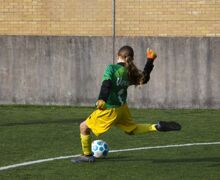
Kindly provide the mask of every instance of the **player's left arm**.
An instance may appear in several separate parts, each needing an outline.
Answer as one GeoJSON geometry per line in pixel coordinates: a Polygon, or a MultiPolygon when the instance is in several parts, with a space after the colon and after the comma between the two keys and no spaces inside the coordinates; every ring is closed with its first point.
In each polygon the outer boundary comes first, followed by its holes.
{"type": "Polygon", "coordinates": [[[147,49],[146,53],[147,61],[145,65],[143,73],[144,77],[143,84],[146,84],[150,79],[150,74],[154,67],[154,63],[153,65],[155,59],[157,58],[157,54],[151,49],[147,49]]]}

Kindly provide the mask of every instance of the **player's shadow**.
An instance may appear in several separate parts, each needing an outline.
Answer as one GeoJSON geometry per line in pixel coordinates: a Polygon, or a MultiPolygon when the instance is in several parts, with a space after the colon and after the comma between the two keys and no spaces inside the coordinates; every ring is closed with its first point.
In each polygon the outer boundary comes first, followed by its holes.
{"type": "Polygon", "coordinates": [[[200,163],[210,163],[212,164],[207,166],[210,167],[219,167],[220,165],[220,157],[207,157],[203,158],[189,158],[173,159],[167,159],[159,160],[159,159],[151,161],[154,163],[164,163],[164,164],[168,163],[168,164],[172,163],[179,164],[177,163],[181,164],[200,163]]]}
{"type": "Polygon", "coordinates": [[[81,121],[82,123],[83,119],[84,118],[80,118],[78,119],[65,119],[49,120],[25,120],[25,122],[13,123],[14,122],[10,123],[1,124],[0,126],[20,126],[33,125],[37,125],[52,124],[66,124],[79,125],[81,121]]]}
{"type": "Polygon", "coordinates": [[[219,167],[220,166],[220,162],[219,164],[214,164],[209,167],[219,167]]]}
{"type": "Polygon", "coordinates": [[[121,162],[125,161],[126,162],[138,162],[148,161],[152,163],[161,164],[168,164],[173,163],[178,164],[178,163],[182,164],[193,163],[201,163],[205,162],[214,163],[211,167],[216,167],[220,166],[220,157],[213,157],[195,158],[188,158],[170,159],[155,159],[144,157],[140,158],[128,156],[118,156],[114,157],[109,157],[105,160],[113,162],[115,161],[116,162],[122,161],[121,162]]]}
{"type": "Polygon", "coordinates": [[[130,160],[129,160],[129,156],[119,156],[109,157],[109,156],[106,158],[99,158],[95,161],[100,162],[107,162],[105,161],[109,162],[108,161],[114,162],[125,161],[132,161],[130,160]]]}
{"type": "Polygon", "coordinates": [[[220,161],[220,157],[205,157],[203,158],[188,158],[172,159],[155,159],[151,161],[154,163],[195,163],[210,162],[219,163],[220,161]]]}

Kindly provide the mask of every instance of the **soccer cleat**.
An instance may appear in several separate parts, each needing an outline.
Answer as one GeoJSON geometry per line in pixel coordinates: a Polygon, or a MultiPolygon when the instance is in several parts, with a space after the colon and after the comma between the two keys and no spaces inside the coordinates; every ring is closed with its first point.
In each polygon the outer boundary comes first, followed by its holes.
{"type": "Polygon", "coordinates": [[[92,156],[80,155],[82,156],[79,156],[75,158],[71,159],[71,162],[76,163],[91,163],[95,162],[95,160],[94,156],[90,155],[92,156]]]}
{"type": "Polygon", "coordinates": [[[181,125],[179,123],[172,121],[167,122],[165,121],[159,121],[157,125],[155,126],[158,131],[177,131],[181,130],[181,125]]]}

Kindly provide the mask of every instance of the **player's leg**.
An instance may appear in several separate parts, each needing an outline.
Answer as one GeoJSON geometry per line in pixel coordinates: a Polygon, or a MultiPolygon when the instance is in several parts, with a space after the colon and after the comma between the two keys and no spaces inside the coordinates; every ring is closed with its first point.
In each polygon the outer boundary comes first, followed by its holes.
{"type": "Polygon", "coordinates": [[[90,135],[91,131],[94,135],[98,136],[104,133],[110,129],[115,120],[117,116],[114,109],[108,109],[104,110],[97,110],[92,113],[87,119],[80,124],[80,134],[82,147],[83,155],[79,157],[75,158],[74,158],[73,162],[79,163],[82,162],[94,162],[94,157],[92,156],[91,145],[91,137],[90,135]]]}
{"type": "Polygon", "coordinates": [[[118,109],[120,116],[119,114],[119,119],[116,125],[117,127],[121,129],[128,134],[131,135],[145,134],[150,132],[165,131],[176,131],[181,129],[180,123],[179,125],[178,123],[171,121],[168,122],[164,121],[160,121],[156,124],[147,124],[149,123],[143,124],[136,124],[133,120],[131,116],[131,114],[126,104],[118,109]]]}
{"type": "Polygon", "coordinates": [[[80,125],[80,136],[82,148],[83,154],[88,156],[92,155],[91,146],[91,139],[90,130],[87,125],[86,122],[87,121],[83,121],[80,125]]]}
{"type": "Polygon", "coordinates": [[[126,104],[121,107],[117,109],[118,115],[118,119],[116,124],[115,125],[126,133],[130,135],[143,134],[151,132],[155,132],[157,131],[156,126],[156,124],[136,124],[133,120],[129,109],[127,105],[128,104],[126,104]]]}
{"type": "Polygon", "coordinates": [[[137,126],[134,130],[129,133],[129,134],[134,135],[143,134],[151,132],[155,132],[160,131],[160,132],[173,131],[177,131],[181,130],[181,125],[179,123],[172,121],[160,121],[156,124],[137,124],[137,126]]]}
{"type": "Polygon", "coordinates": [[[93,156],[92,157],[91,144],[91,139],[90,130],[86,123],[86,121],[83,121],[80,125],[80,135],[82,150],[83,154],[80,156],[72,159],[71,161],[75,163],[90,162],[94,162],[95,160],[93,156]]]}
{"type": "Polygon", "coordinates": [[[147,124],[136,124],[136,128],[127,134],[133,135],[146,134],[146,133],[155,132],[157,131],[156,126],[156,124],[149,124],[145,123],[147,124]]]}

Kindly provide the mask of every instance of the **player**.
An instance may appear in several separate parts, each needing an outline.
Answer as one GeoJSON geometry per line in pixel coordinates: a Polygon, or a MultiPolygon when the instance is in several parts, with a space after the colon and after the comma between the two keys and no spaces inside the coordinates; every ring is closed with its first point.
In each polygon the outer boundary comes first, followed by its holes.
{"type": "Polygon", "coordinates": [[[127,96],[127,90],[129,86],[133,85],[137,86],[140,85],[145,84],[149,81],[151,72],[154,66],[153,63],[157,56],[154,50],[148,49],[146,53],[147,59],[143,72],[137,69],[137,68],[133,62],[134,60],[134,52],[131,46],[123,46],[118,52],[117,60],[117,64],[112,64],[108,65],[106,69],[102,78],[102,83],[100,93],[96,104],[97,108],[87,119],[80,124],[80,133],[83,155],[73,159],[71,161],[76,163],[87,162],[94,162],[95,160],[92,155],[91,146],[91,138],[90,134],[91,132],[97,136],[101,135],[107,131],[113,126],[115,126],[130,135],[145,134],[145,133],[161,131],[177,131],[181,129],[181,125],[175,122],[170,122],[160,121],[156,124],[136,124],[133,120],[126,102],[127,96]]]}

